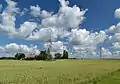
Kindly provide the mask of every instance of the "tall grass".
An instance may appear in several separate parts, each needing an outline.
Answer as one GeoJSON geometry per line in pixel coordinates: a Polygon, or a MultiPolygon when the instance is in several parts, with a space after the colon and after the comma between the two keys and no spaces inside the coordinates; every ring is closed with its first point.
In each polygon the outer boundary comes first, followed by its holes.
{"type": "Polygon", "coordinates": [[[66,60],[48,61],[22,61],[10,60],[1,60],[0,63],[0,84],[96,84],[100,81],[102,76],[109,74],[114,71],[118,70],[120,67],[120,60],[66,60]]]}

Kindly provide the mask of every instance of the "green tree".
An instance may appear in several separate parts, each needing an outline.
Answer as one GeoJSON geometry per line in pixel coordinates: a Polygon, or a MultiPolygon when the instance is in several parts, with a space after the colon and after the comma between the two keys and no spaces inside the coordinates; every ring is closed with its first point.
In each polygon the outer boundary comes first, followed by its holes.
{"type": "Polygon", "coordinates": [[[55,59],[61,59],[62,58],[62,54],[58,53],[55,53],[55,59]]]}
{"type": "Polygon", "coordinates": [[[47,59],[47,55],[46,51],[41,51],[40,56],[41,60],[46,60],[47,59]]]}
{"type": "Polygon", "coordinates": [[[34,59],[39,60],[45,60],[47,56],[46,55],[46,51],[41,51],[39,55],[34,57],[36,58],[34,59]]]}
{"type": "Polygon", "coordinates": [[[25,54],[23,53],[18,53],[15,55],[15,59],[18,60],[25,58],[25,54]]]}
{"type": "Polygon", "coordinates": [[[46,51],[41,51],[39,55],[35,56],[35,59],[38,60],[51,60],[52,58],[52,56],[50,52],[50,51],[49,47],[47,51],[45,50],[46,51]]]}
{"type": "Polygon", "coordinates": [[[68,59],[68,53],[65,49],[63,52],[63,56],[62,59],[68,59]]]}

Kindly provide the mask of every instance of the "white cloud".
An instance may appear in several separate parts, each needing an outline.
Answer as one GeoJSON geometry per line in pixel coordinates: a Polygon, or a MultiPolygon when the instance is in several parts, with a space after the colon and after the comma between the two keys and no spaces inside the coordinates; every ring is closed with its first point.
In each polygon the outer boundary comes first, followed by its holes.
{"type": "MultiPolygon", "coordinates": [[[[120,23],[116,24],[118,25],[113,25],[108,29],[105,30],[105,32],[109,35],[108,38],[111,42],[112,40],[112,46],[113,44],[112,48],[116,50],[119,48],[120,38],[120,23]]],[[[115,16],[116,18],[120,18],[120,8],[119,8],[115,10],[115,16]]]]}
{"type": "Polygon", "coordinates": [[[120,58],[120,43],[118,42],[113,42],[112,45],[112,47],[108,47],[108,49],[102,48],[102,57],[109,58],[120,58]]]}
{"type": "Polygon", "coordinates": [[[36,6],[32,6],[34,10],[38,10],[39,9],[39,11],[37,11],[37,13],[35,13],[36,12],[34,11],[31,12],[35,12],[33,13],[38,14],[35,16],[39,15],[41,11],[41,16],[45,17],[42,20],[38,31],[33,33],[33,32],[29,35],[27,39],[29,40],[33,40],[48,41],[50,38],[55,41],[55,39],[59,36],[61,38],[67,37],[69,36],[71,32],[67,30],[70,28],[70,29],[75,28],[75,29],[80,27],[78,26],[83,22],[84,18],[84,14],[86,13],[87,9],[86,10],[82,10],[81,12],[81,9],[75,5],[72,7],[68,6],[69,2],[64,0],[59,0],[59,1],[61,5],[60,9],[59,9],[58,13],[54,14],[47,12],[46,10],[40,11],[40,8],[39,6],[35,7],[36,6]],[[50,36],[50,31],[52,31],[52,33],[50,36]]]}
{"type": "Polygon", "coordinates": [[[65,37],[69,37],[71,33],[70,31],[64,30],[64,28],[59,28],[61,29],[57,29],[57,32],[59,33],[57,33],[59,37],[64,38],[65,37]]]}
{"type": "Polygon", "coordinates": [[[77,45],[73,45],[72,54],[73,56],[71,57],[78,58],[97,58],[97,54],[95,50],[96,50],[96,46],[91,46],[77,45]]]}
{"type": "Polygon", "coordinates": [[[20,12],[20,16],[25,16],[23,15],[27,14],[28,11],[30,11],[26,8],[25,8],[20,12]]]}
{"type": "Polygon", "coordinates": [[[69,1],[61,0],[59,0],[60,3],[62,7],[67,7],[65,6],[69,5],[69,1]]]}
{"type": "Polygon", "coordinates": [[[117,26],[113,25],[111,26],[107,29],[104,31],[107,33],[114,33],[116,29],[116,27],[117,26]]]}
{"type": "Polygon", "coordinates": [[[98,33],[99,32],[91,33],[85,29],[73,29],[70,38],[69,36],[69,41],[73,46],[73,52],[72,52],[74,55],[74,57],[81,58],[82,57],[86,57],[90,58],[93,57],[97,57],[97,51],[96,53],[97,46],[98,44],[102,44],[105,40],[106,39],[106,35],[104,31],[101,31],[98,33]]]}
{"type": "Polygon", "coordinates": [[[38,46],[32,46],[22,45],[24,44],[19,45],[15,43],[11,43],[9,44],[5,45],[7,46],[0,46],[0,56],[14,56],[17,52],[22,53],[24,53],[28,56],[32,54],[37,55],[40,53],[37,47],[38,46]]]}
{"type": "Polygon", "coordinates": [[[112,36],[108,36],[108,39],[111,40],[112,40],[113,37],[112,36]]]}
{"type": "Polygon", "coordinates": [[[33,15],[35,17],[39,17],[40,16],[41,8],[40,9],[39,5],[35,5],[37,6],[30,6],[31,11],[31,15],[33,15]]]}
{"type": "Polygon", "coordinates": [[[16,7],[17,3],[13,1],[9,0],[6,0],[6,1],[8,5],[4,10],[2,13],[3,14],[0,14],[2,20],[1,21],[0,28],[0,32],[4,32],[8,34],[12,34],[15,33],[15,25],[16,17],[15,19],[16,13],[20,12],[19,11],[19,8],[16,7]]]}
{"type": "Polygon", "coordinates": [[[28,37],[27,40],[37,40],[45,42],[50,40],[51,38],[52,42],[53,40],[54,42],[57,37],[57,30],[54,28],[49,27],[47,28],[43,28],[36,30],[38,31],[34,30],[28,37]]]}
{"type": "Polygon", "coordinates": [[[113,48],[115,49],[119,49],[120,51],[120,42],[116,42],[114,43],[113,44],[113,48]]]}
{"type": "Polygon", "coordinates": [[[116,18],[120,19],[120,8],[119,8],[115,10],[115,15],[114,13],[115,18],[116,18]]]}
{"type": "Polygon", "coordinates": [[[33,29],[37,28],[37,23],[33,22],[29,22],[28,21],[24,22],[21,26],[20,24],[20,27],[16,33],[17,35],[22,37],[26,38],[26,36],[28,36],[33,30],[33,29]]]}
{"type": "Polygon", "coordinates": [[[62,38],[70,36],[70,33],[72,32],[69,32],[65,30],[64,31],[61,27],[61,29],[57,29],[54,27],[49,27],[47,28],[39,28],[41,29],[38,28],[34,29],[30,35],[28,36],[27,40],[36,40],[44,42],[51,40],[52,41],[57,41],[58,39],[59,38],[57,37],[62,38]]]}
{"type": "Polygon", "coordinates": [[[31,33],[33,29],[37,28],[37,23],[33,22],[25,21],[22,25],[21,23],[20,28],[16,28],[15,26],[16,26],[15,20],[16,22],[16,14],[18,14],[20,9],[16,7],[17,5],[17,3],[13,1],[9,0],[6,0],[7,4],[8,4],[6,8],[4,10],[0,15],[1,17],[0,32],[3,33],[8,34],[10,38],[11,37],[20,37],[21,39],[21,37],[25,39],[25,37],[31,33]]]}
{"type": "Polygon", "coordinates": [[[104,42],[105,38],[106,40],[106,35],[104,31],[101,31],[98,33],[99,32],[91,33],[85,29],[73,29],[71,33],[71,37],[68,39],[70,39],[70,43],[73,45],[82,45],[86,46],[93,45],[95,46],[103,42],[104,42]]]}
{"type": "Polygon", "coordinates": [[[120,42],[120,23],[116,24],[118,25],[113,25],[108,29],[104,31],[108,34],[112,34],[110,35],[111,39],[111,40],[120,42]]]}
{"type": "Polygon", "coordinates": [[[61,5],[60,9],[59,9],[58,13],[55,14],[50,17],[46,18],[42,20],[42,25],[45,27],[51,27],[52,26],[58,28],[78,28],[81,23],[83,22],[84,18],[84,14],[86,13],[87,9],[86,10],[82,10],[81,12],[81,9],[75,5],[72,7],[68,6],[69,2],[64,0],[59,0],[59,1],[61,5]]]}
{"type": "Polygon", "coordinates": [[[106,49],[102,47],[101,52],[102,59],[103,58],[108,58],[112,57],[112,53],[108,50],[110,49],[106,49]]]}
{"type": "Polygon", "coordinates": [[[46,18],[51,17],[52,13],[53,12],[49,12],[45,10],[42,10],[41,13],[41,17],[46,18]]]}
{"type": "MultiPolygon", "coordinates": [[[[108,29],[105,31],[109,36],[108,35],[108,40],[111,41],[112,46],[107,47],[111,49],[112,57],[115,58],[119,58],[120,51],[119,53],[120,47],[120,23],[116,24],[118,25],[113,25],[108,29]]],[[[107,50],[108,50],[108,49],[107,48],[107,50]]]]}
{"type": "Polygon", "coordinates": [[[76,29],[73,29],[71,33],[70,42],[71,44],[76,45],[81,45],[86,43],[87,41],[88,43],[89,37],[89,33],[90,35],[89,31],[86,31],[86,29],[78,29],[80,30],[76,29]]]}
{"type": "Polygon", "coordinates": [[[40,5],[35,5],[37,6],[30,6],[30,10],[31,12],[30,13],[32,16],[40,18],[41,17],[46,18],[51,16],[52,12],[49,13],[49,12],[45,10],[40,10],[42,9],[38,6],[40,5]]]}
{"type": "Polygon", "coordinates": [[[63,42],[59,41],[55,42],[51,42],[53,43],[46,42],[44,45],[45,49],[46,49],[50,48],[48,47],[51,46],[51,51],[53,54],[59,52],[59,53],[63,53],[63,50],[67,50],[67,47],[65,46],[63,42]]]}
{"type": "Polygon", "coordinates": [[[21,37],[25,39],[27,35],[29,35],[33,30],[33,29],[37,28],[37,23],[36,22],[32,22],[26,21],[22,24],[21,23],[20,28],[16,28],[16,22],[15,24],[16,18],[16,14],[18,14],[20,9],[16,7],[17,5],[17,3],[13,1],[9,0],[6,0],[7,4],[8,4],[1,14],[0,13],[1,19],[0,28],[0,32],[4,34],[8,34],[10,38],[11,37],[20,37],[21,39],[21,37]]]}

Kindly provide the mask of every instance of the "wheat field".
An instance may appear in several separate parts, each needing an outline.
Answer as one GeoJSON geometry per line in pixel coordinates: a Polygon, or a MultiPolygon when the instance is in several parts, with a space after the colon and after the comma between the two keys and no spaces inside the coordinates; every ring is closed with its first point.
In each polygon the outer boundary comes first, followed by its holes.
{"type": "MultiPolygon", "coordinates": [[[[103,82],[105,81],[102,78],[102,77],[107,76],[113,72],[116,71],[120,69],[120,60],[65,60],[47,61],[35,61],[13,60],[1,60],[0,63],[0,84],[98,84],[96,83],[103,84],[108,84],[103,82]],[[102,83],[99,82],[101,81],[102,83]]],[[[112,82],[111,84],[113,84],[112,82]]],[[[109,77],[110,79],[110,76],[109,77]]]]}

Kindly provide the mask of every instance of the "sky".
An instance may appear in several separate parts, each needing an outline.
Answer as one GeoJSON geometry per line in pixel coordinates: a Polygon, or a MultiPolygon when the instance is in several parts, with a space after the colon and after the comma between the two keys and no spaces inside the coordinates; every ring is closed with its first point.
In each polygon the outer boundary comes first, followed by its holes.
{"type": "Polygon", "coordinates": [[[57,52],[58,52],[62,53],[63,49],[66,49],[69,53],[71,57],[77,57],[79,58],[84,56],[85,57],[99,57],[99,47],[102,46],[102,55],[105,57],[110,57],[117,58],[119,57],[120,45],[120,22],[119,24],[120,18],[120,0],[90,0],[92,1],[84,0],[50,0],[52,1],[44,0],[0,0],[0,52],[1,52],[0,56],[13,56],[18,52],[22,52],[29,56],[34,53],[35,54],[39,54],[40,50],[44,50],[48,48],[49,45],[52,45],[52,47],[51,51],[53,54],[57,52]],[[51,39],[52,40],[52,44],[48,41],[51,39]]]}

